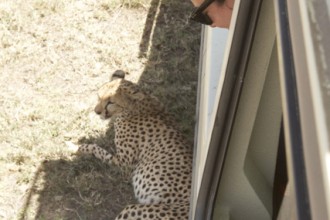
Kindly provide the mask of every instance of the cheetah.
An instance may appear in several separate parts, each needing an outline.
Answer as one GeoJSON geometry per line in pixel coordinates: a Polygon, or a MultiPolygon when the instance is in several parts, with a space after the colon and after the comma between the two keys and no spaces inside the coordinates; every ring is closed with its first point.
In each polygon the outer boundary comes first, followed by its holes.
{"type": "Polygon", "coordinates": [[[133,167],[132,178],[132,184],[134,188],[134,195],[140,204],[127,205],[116,218],[116,220],[126,219],[135,220],[161,219],[172,220],[187,220],[189,215],[189,211],[192,171],[192,148],[182,133],[180,133],[174,121],[165,110],[162,104],[157,98],[143,91],[138,85],[126,80],[123,73],[114,72],[111,81],[103,85],[98,92],[98,96],[99,100],[94,110],[99,115],[104,119],[114,118],[115,142],[116,153],[112,154],[94,144],[83,145],[79,146],[78,152],[92,154],[97,158],[107,163],[116,165],[122,167],[128,166],[133,167]]]}

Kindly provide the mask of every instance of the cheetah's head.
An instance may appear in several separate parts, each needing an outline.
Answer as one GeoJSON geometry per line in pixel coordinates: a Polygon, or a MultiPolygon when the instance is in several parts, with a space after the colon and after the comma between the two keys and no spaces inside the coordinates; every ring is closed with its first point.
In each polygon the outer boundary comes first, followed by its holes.
{"type": "Polygon", "coordinates": [[[125,80],[123,72],[117,71],[112,75],[111,81],[105,84],[99,89],[98,94],[99,99],[94,111],[104,119],[107,119],[117,115],[125,111],[133,111],[146,96],[146,94],[140,90],[139,86],[129,81],[125,80]]]}

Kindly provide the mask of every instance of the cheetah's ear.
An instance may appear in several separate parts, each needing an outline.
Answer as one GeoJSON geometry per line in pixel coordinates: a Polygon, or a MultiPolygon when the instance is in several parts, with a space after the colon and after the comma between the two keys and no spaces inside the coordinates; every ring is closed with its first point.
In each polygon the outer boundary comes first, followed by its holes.
{"type": "Polygon", "coordinates": [[[128,74],[128,73],[122,70],[117,70],[111,75],[110,80],[110,82],[116,79],[124,79],[126,74],[128,74]]]}

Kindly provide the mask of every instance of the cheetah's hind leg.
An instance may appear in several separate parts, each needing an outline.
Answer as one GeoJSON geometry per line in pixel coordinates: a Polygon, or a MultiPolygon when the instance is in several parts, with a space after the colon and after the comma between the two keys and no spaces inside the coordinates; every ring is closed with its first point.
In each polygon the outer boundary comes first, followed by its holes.
{"type": "Polygon", "coordinates": [[[79,145],[79,146],[69,141],[67,141],[65,142],[70,151],[77,154],[92,154],[97,158],[107,163],[111,163],[111,161],[113,157],[114,156],[96,144],[87,144],[79,145]]]}

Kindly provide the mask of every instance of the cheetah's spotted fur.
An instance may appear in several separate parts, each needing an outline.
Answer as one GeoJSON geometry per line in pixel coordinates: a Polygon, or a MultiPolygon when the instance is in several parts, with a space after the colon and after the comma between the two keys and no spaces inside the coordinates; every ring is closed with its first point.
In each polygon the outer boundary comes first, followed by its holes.
{"type": "Polygon", "coordinates": [[[135,84],[122,78],[116,78],[102,86],[98,91],[99,101],[95,108],[95,112],[106,119],[114,116],[115,139],[116,153],[113,155],[96,145],[82,145],[79,149],[80,152],[93,154],[98,158],[106,162],[120,166],[134,166],[132,178],[135,195],[140,204],[129,205],[117,216],[116,220],[125,219],[176,219],[188,219],[192,168],[192,153],[191,148],[184,137],[177,129],[174,122],[166,113],[162,105],[156,98],[145,93],[135,84]]]}

